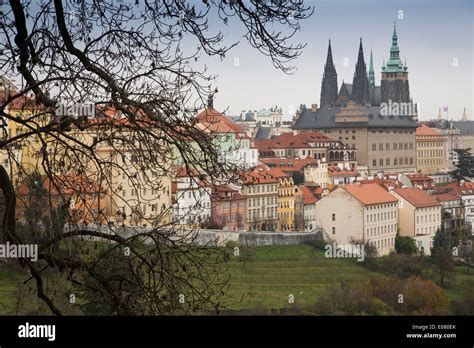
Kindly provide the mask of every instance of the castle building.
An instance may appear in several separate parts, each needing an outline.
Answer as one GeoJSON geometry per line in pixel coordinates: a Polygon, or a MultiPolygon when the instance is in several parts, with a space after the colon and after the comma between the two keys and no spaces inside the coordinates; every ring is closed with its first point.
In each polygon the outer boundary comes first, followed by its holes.
{"type": "Polygon", "coordinates": [[[390,108],[392,102],[411,102],[408,86],[408,68],[399,60],[398,35],[394,27],[390,52],[390,58],[382,67],[382,86],[376,86],[372,51],[370,57],[368,74],[364,56],[362,38],[359,44],[358,56],[352,85],[343,82],[336,97],[335,92],[337,88],[337,74],[333,62],[331,41],[329,44],[327,57],[322,82],[320,108],[314,103],[310,109],[302,105],[297,113],[297,119],[291,128],[296,132],[320,132],[351,147],[357,148],[358,154],[357,159],[359,172],[371,175],[380,172],[414,172],[416,168],[416,129],[418,125],[416,117],[416,110],[407,113],[401,112],[392,112],[390,108]]]}

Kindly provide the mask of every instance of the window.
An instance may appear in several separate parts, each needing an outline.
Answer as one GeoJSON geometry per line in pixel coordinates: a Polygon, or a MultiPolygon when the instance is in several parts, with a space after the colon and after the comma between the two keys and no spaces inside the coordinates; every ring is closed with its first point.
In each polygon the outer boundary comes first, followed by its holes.
{"type": "Polygon", "coordinates": [[[398,165],[398,158],[394,158],[394,165],[398,165]]]}
{"type": "Polygon", "coordinates": [[[372,151],[376,151],[376,143],[373,143],[372,146],[372,151]]]}
{"type": "Polygon", "coordinates": [[[336,232],[336,228],[334,227],[332,227],[332,234],[335,234],[336,232]]]}
{"type": "Polygon", "coordinates": [[[386,161],[386,165],[390,165],[390,158],[387,158],[386,161]]]}
{"type": "Polygon", "coordinates": [[[333,212],[332,217],[332,221],[335,221],[336,217],[336,216],[333,212]]]}
{"type": "Polygon", "coordinates": [[[398,148],[398,144],[397,143],[393,143],[393,150],[397,150],[398,148]]]}
{"type": "Polygon", "coordinates": [[[386,150],[390,150],[390,145],[391,144],[387,143],[385,145],[386,150]]]}
{"type": "Polygon", "coordinates": [[[373,167],[377,166],[376,160],[374,159],[372,163],[372,166],[375,166],[373,167]]]}
{"type": "Polygon", "coordinates": [[[379,165],[382,166],[383,166],[383,159],[379,159],[379,165]]]}
{"type": "Polygon", "coordinates": [[[379,143],[379,151],[383,151],[383,143],[379,143]]]}

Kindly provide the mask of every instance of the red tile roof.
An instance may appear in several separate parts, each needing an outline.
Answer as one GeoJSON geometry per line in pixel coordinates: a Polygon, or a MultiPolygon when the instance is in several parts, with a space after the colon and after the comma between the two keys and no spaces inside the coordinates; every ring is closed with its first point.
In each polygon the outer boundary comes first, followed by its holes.
{"type": "Polygon", "coordinates": [[[399,181],[396,179],[382,179],[376,178],[374,179],[367,180],[363,180],[359,183],[364,184],[368,184],[373,183],[381,185],[381,186],[386,188],[391,187],[398,188],[402,188],[403,184],[399,181]]]}
{"type": "Polygon", "coordinates": [[[433,194],[433,196],[436,200],[440,202],[449,201],[454,201],[459,200],[461,199],[457,196],[453,194],[447,193],[443,193],[439,194],[433,194]]]}
{"type": "Polygon", "coordinates": [[[291,133],[284,133],[272,139],[255,140],[256,147],[260,150],[278,149],[295,148],[308,148],[313,147],[309,144],[314,143],[325,142],[323,143],[332,142],[339,142],[321,133],[317,132],[306,132],[304,133],[295,134],[291,133]]]}
{"type": "Polygon", "coordinates": [[[290,177],[290,175],[284,172],[279,168],[272,168],[266,171],[276,178],[281,178],[290,177]]]}
{"type": "Polygon", "coordinates": [[[196,119],[203,125],[209,128],[211,131],[222,132],[244,133],[244,130],[238,125],[213,108],[206,107],[205,109],[196,116],[196,119]]]}
{"type": "Polygon", "coordinates": [[[426,175],[422,174],[407,174],[407,176],[412,182],[415,181],[428,181],[432,182],[433,180],[432,178],[426,175]]]}
{"type": "Polygon", "coordinates": [[[265,164],[272,168],[276,167],[280,169],[285,172],[298,172],[302,171],[305,166],[309,164],[313,164],[317,163],[317,159],[312,158],[298,159],[293,159],[271,158],[261,158],[260,161],[265,164]]]}
{"type": "Polygon", "coordinates": [[[418,188],[398,188],[393,190],[404,199],[414,206],[417,207],[423,207],[438,206],[441,204],[437,201],[430,195],[424,191],[418,188]]]}
{"type": "Polygon", "coordinates": [[[425,136],[439,136],[441,135],[439,131],[437,129],[428,127],[426,124],[421,124],[416,130],[416,135],[425,136]]]}
{"type": "Polygon", "coordinates": [[[399,202],[394,196],[390,194],[383,188],[377,184],[361,184],[359,185],[344,185],[343,189],[364,204],[369,205],[399,202]]]}
{"type": "Polygon", "coordinates": [[[434,188],[437,193],[451,193],[458,196],[469,195],[473,195],[474,193],[474,187],[473,183],[468,182],[463,185],[459,185],[458,183],[454,182],[441,186],[437,186],[434,188]]]}
{"type": "Polygon", "coordinates": [[[244,178],[244,184],[248,185],[255,184],[280,183],[279,182],[279,180],[272,175],[268,170],[264,170],[260,169],[245,173],[244,178]]]}
{"type": "Polygon", "coordinates": [[[309,188],[303,185],[300,185],[299,188],[303,194],[303,198],[304,204],[313,204],[317,202],[317,198],[314,195],[309,188]]]}
{"type": "Polygon", "coordinates": [[[332,163],[328,164],[328,172],[329,176],[357,176],[358,174],[358,172],[352,168],[352,170],[348,170],[339,168],[340,167],[335,164],[332,163]]]}
{"type": "MultiPolygon", "coordinates": [[[[62,194],[85,193],[92,193],[105,192],[106,188],[101,186],[96,182],[84,176],[77,175],[69,176],[55,177],[52,182],[47,175],[42,175],[39,179],[39,183],[41,187],[47,189],[52,194],[62,194]],[[60,191],[57,190],[56,186],[59,187],[60,191]]],[[[31,182],[27,179],[24,179],[18,188],[17,193],[19,195],[27,195],[32,188],[28,186],[31,182]]]]}

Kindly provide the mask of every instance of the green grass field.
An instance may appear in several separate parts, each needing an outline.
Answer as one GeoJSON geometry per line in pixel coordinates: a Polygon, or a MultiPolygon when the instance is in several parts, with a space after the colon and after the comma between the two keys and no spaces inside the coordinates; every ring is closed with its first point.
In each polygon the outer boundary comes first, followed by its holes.
{"type": "Polygon", "coordinates": [[[237,257],[232,258],[230,264],[231,277],[229,294],[231,299],[228,304],[229,309],[238,309],[259,307],[268,308],[284,308],[289,306],[289,295],[293,293],[296,306],[311,306],[316,302],[317,298],[333,286],[337,286],[342,281],[363,281],[382,274],[368,271],[364,268],[354,259],[329,259],[325,257],[323,251],[313,250],[309,245],[295,245],[293,246],[275,246],[255,248],[255,253],[249,262],[244,267],[244,262],[237,257]],[[238,303],[241,296],[245,296],[244,300],[238,303]]]}
{"type": "Polygon", "coordinates": [[[4,262],[0,262],[0,315],[7,315],[15,313],[16,299],[15,293],[17,290],[20,283],[26,279],[26,276],[20,272],[14,271],[4,262]]]}
{"type": "MultiPolygon", "coordinates": [[[[245,248],[241,248],[242,254],[238,256],[232,256],[229,262],[230,282],[230,287],[224,302],[228,310],[252,309],[279,309],[291,307],[308,308],[315,304],[318,298],[325,294],[343,281],[347,282],[368,281],[371,277],[390,276],[379,272],[369,271],[354,259],[327,259],[321,250],[314,249],[308,245],[296,245],[292,246],[273,246],[252,248],[250,253],[242,256],[245,248]],[[290,305],[288,300],[290,294],[294,296],[295,303],[290,305]]],[[[16,299],[15,294],[21,281],[29,278],[27,274],[9,270],[6,264],[0,262],[0,314],[14,314],[16,299]]],[[[474,269],[468,274],[465,267],[455,267],[455,277],[445,289],[450,300],[456,300],[460,295],[461,284],[469,280],[474,282],[474,269]]]]}

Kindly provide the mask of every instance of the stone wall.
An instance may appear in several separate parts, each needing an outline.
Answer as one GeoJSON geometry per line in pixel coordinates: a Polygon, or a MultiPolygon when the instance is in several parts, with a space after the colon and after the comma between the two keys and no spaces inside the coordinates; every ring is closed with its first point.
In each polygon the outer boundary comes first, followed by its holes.
{"type": "MultiPolygon", "coordinates": [[[[211,245],[224,246],[229,242],[234,242],[239,245],[248,246],[292,245],[301,244],[314,240],[322,240],[323,234],[321,228],[311,232],[271,232],[265,231],[241,232],[202,229],[195,231],[183,231],[179,232],[180,238],[186,238],[195,243],[201,245],[211,245]]],[[[130,237],[136,234],[151,231],[151,228],[141,227],[131,227],[119,228],[112,226],[100,226],[86,225],[79,228],[97,231],[98,230],[104,233],[117,234],[125,238],[130,237]]],[[[89,238],[92,240],[96,238],[89,238]]]]}

